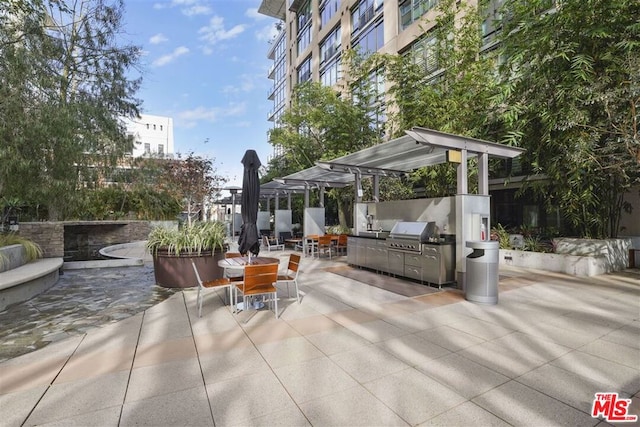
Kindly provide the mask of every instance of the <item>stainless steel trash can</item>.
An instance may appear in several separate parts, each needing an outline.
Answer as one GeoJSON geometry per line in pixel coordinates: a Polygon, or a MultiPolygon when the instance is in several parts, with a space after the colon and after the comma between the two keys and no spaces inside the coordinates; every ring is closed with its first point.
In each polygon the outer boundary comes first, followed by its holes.
{"type": "Polygon", "coordinates": [[[466,247],[473,249],[473,252],[466,257],[466,281],[465,298],[469,301],[486,304],[496,304],[498,301],[498,270],[499,248],[499,242],[495,241],[466,241],[466,247]]]}

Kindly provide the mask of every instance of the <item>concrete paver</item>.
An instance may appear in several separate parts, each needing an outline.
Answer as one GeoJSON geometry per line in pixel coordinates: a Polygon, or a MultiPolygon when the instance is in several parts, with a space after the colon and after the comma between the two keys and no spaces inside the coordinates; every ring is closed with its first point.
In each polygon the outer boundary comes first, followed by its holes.
{"type": "MultiPolygon", "coordinates": [[[[618,392],[622,397],[633,398],[632,410],[638,411],[640,391],[640,275],[631,271],[592,278],[580,278],[501,267],[500,302],[491,307],[465,301],[460,292],[449,290],[409,299],[324,271],[325,267],[342,265],[345,259],[321,260],[303,258],[299,280],[303,297],[300,304],[286,296],[286,286],[280,292],[282,316],[278,319],[267,309],[233,314],[220,293],[206,293],[201,318],[196,315],[195,290],[183,290],[118,322],[87,330],[44,347],[0,363],[0,416],[4,425],[193,425],[197,426],[248,425],[541,425],[594,426],[602,423],[589,414],[595,392],[618,392]]],[[[286,260],[288,251],[276,255],[286,260]]]]}

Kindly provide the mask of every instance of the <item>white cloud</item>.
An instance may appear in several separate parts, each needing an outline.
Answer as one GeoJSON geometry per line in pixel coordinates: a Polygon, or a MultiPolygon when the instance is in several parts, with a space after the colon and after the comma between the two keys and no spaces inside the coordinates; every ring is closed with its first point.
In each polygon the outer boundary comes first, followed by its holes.
{"type": "Polygon", "coordinates": [[[244,114],[246,111],[246,105],[243,103],[232,103],[224,107],[214,107],[212,108],[198,107],[194,109],[182,111],[177,114],[178,123],[179,127],[192,128],[199,124],[199,122],[216,122],[224,118],[238,116],[244,114]]]}
{"type": "Polygon", "coordinates": [[[174,61],[179,57],[189,53],[190,50],[187,47],[181,46],[177,48],[171,53],[164,55],[158,58],[152,62],[152,66],[156,67],[160,67],[168,64],[174,61]]]}
{"type": "Polygon", "coordinates": [[[175,6],[188,6],[201,3],[201,1],[199,0],[172,0],[171,3],[172,7],[175,6]]]}
{"type": "Polygon", "coordinates": [[[262,20],[267,18],[267,16],[262,14],[258,13],[258,8],[250,8],[245,11],[245,16],[246,16],[255,20],[262,20]]]}
{"type": "Polygon", "coordinates": [[[208,6],[204,5],[194,5],[187,8],[185,8],[181,9],[182,13],[187,16],[206,15],[208,15],[212,13],[212,9],[208,6]]]}
{"type": "Polygon", "coordinates": [[[169,2],[159,3],[155,3],[152,8],[156,9],[179,8],[183,14],[187,16],[204,15],[211,14],[212,10],[206,1],[200,0],[173,0],[169,2]]]}
{"type": "MultiPolygon", "coordinates": [[[[223,87],[222,92],[227,94],[231,93],[248,92],[252,91],[255,87],[255,81],[256,77],[248,74],[244,74],[240,76],[241,81],[239,85],[228,85],[223,87]]],[[[259,78],[263,79],[264,77],[260,76],[259,78]]]]}
{"type": "Polygon", "coordinates": [[[158,33],[150,38],[149,41],[152,44],[159,44],[168,41],[168,40],[162,33],[158,33]]]}
{"type": "Polygon", "coordinates": [[[278,34],[278,30],[276,29],[275,25],[271,24],[272,25],[265,26],[255,32],[256,37],[259,41],[264,42],[268,42],[275,39],[278,34]]]}
{"type": "Polygon", "coordinates": [[[200,39],[204,41],[210,47],[216,44],[220,41],[235,38],[245,30],[245,25],[237,25],[229,29],[225,29],[224,22],[224,18],[216,15],[211,18],[208,25],[199,29],[198,33],[201,34],[200,39]]]}

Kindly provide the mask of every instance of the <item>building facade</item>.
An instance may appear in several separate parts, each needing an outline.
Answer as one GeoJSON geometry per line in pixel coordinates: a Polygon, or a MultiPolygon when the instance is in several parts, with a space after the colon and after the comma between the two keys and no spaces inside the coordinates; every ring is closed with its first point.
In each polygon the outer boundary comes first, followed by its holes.
{"type": "Polygon", "coordinates": [[[135,137],[135,144],[132,153],[132,157],[152,157],[172,157],[174,153],[173,119],[169,117],[144,114],[141,114],[140,119],[127,120],[127,128],[129,133],[135,137]]]}
{"type": "MultiPolygon", "coordinates": [[[[339,87],[342,76],[341,62],[343,53],[346,49],[355,49],[362,53],[412,54],[424,66],[427,73],[437,75],[438,67],[435,51],[436,40],[432,30],[436,24],[435,17],[438,0],[263,0],[259,8],[260,13],[279,20],[280,33],[272,43],[267,57],[273,61],[268,77],[274,81],[267,98],[273,101],[273,107],[267,117],[277,127],[284,108],[289,107],[292,91],[296,85],[308,81],[319,82],[326,86],[339,87]]],[[[485,48],[491,48],[495,29],[494,22],[501,0],[493,0],[487,7],[487,18],[482,27],[485,48]]],[[[370,76],[384,95],[384,85],[381,76],[370,76]]],[[[468,5],[477,6],[477,0],[464,0],[468,5]]],[[[274,147],[274,155],[278,156],[280,148],[274,147]]]]}

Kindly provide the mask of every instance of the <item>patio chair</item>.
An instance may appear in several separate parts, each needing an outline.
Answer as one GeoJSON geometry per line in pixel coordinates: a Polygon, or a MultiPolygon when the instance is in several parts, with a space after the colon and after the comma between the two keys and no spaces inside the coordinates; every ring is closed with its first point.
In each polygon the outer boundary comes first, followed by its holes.
{"type": "Polygon", "coordinates": [[[335,246],[336,252],[336,254],[341,253],[345,255],[347,254],[347,250],[348,236],[345,234],[339,234],[338,237],[337,245],[335,246]]]}
{"type": "Polygon", "coordinates": [[[309,255],[310,256],[312,257],[316,255],[318,251],[317,252],[318,241],[319,235],[309,235],[304,238],[303,247],[303,251],[305,252],[305,256],[309,255]]]}
{"type": "Polygon", "coordinates": [[[285,244],[286,240],[289,240],[293,238],[292,233],[290,232],[280,232],[279,234],[278,243],[283,244],[285,244]]]}
{"type": "Polygon", "coordinates": [[[284,250],[284,244],[279,244],[276,239],[271,239],[266,236],[262,236],[263,244],[267,249],[268,251],[277,250],[284,250]]]}
{"type": "MultiPolygon", "coordinates": [[[[224,273],[224,277],[228,278],[231,282],[238,282],[243,280],[243,272],[238,269],[225,269],[224,273]]],[[[238,252],[225,252],[225,259],[232,258],[242,257],[242,254],[238,252]]]]}
{"type": "Polygon", "coordinates": [[[289,260],[286,272],[282,274],[278,274],[277,279],[277,283],[284,282],[287,286],[287,294],[290,298],[289,285],[292,281],[295,285],[297,302],[300,303],[300,298],[298,285],[297,280],[298,272],[301,256],[297,254],[290,254],[289,260]]]}
{"type": "Polygon", "coordinates": [[[277,289],[275,285],[277,281],[278,271],[278,264],[273,264],[268,264],[246,265],[244,272],[244,277],[243,281],[235,286],[235,296],[234,301],[237,301],[237,293],[240,292],[244,298],[244,304],[245,310],[248,305],[250,298],[256,295],[269,295],[272,297],[266,301],[275,303],[275,315],[278,319],[277,294],[277,289]]]}
{"type": "Polygon", "coordinates": [[[318,237],[318,242],[317,247],[318,257],[319,257],[321,253],[326,253],[328,252],[330,260],[331,258],[332,252],[334,248],[333,249],[332,240],[332,236],[330,235],[323,235],[318,237]]]}
{"type": "MultiPolygon", "coordinates": [[[[198,306],[198,317],[201,317],[202,305],[203,297],[203,293],[208,290],[215,290],[221,288],[228,288],[230,296],[231,297],[232,287],[235,283],[224,277],[210,281],[203,282],[200,276],[194,261],[191,261],[192,265],[198,284],[197,304],[198,306]]],[[[226,290],[225,292],[225,301],[226,299],[226,290]]]]}

